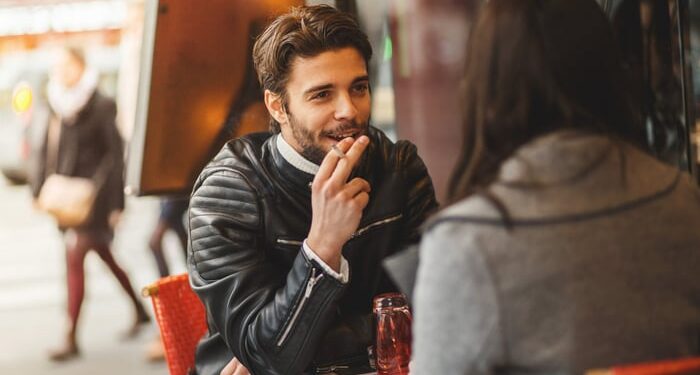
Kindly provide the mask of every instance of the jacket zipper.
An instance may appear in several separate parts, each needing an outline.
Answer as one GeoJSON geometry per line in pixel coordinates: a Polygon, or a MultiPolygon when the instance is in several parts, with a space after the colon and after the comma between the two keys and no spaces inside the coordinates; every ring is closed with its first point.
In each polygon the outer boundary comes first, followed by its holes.
{"type": "Polygon", "coordinates": [[[303,243],[303,241],[292,240],[278,239],[277,238],[277,242],[278,244],[287,245],[292,245],[301,246],[303,243]]]}
{"type": "MultiPolygon", "coordinates": [[[[360,236],[369,230],[377,226],[393,222],[398,220],[402,218],[403,214],[398,214],[393,216],[380,220],[374,222],[367,225],[359,229],[351,235],[351,239],[355,238],[360,236]]],[[[302,246],[304,241],[294,240],[290,240],[278,238],[276,243],[283,245],[289,245],[302,246]]]]}
{"type": "Polygon", "coordinates": [[[341,369],[349,369],[350,367],[351,366],[341,365],[332,365],[330,366],[324,367],[320,367],[316,369],[316,373],[317,375],[326,374],[331,374],[336,372],[336,370],[341,369]]]}
{"type": "MultiPolygon", "coordinates": [[[[310,296],[315,285],[324,276],[323,272],[316,277],[316,268],[311,268],[311,275],[307,283],[302,299],[299,303],[292,316],[292,317],[282,335],[278,341],[276,346],[281,347],[294,325],[300,313],[310,296]]],[[[374,222],[363,227],[356,231],[351,237],[351,239],[359,236],[374,227],[396,221],[403,217],[402,213],[394,216],[374,222]]],[[[304,243],[302,241],[281,239],[277,238],[277,244],[294,245],[300,246],[304,243]]]]}
{"type": "Polygon", "coordinates": [[[355,238],[360,236],[370,229],[375,227],[381,225],[393,222],[398,220],[402,218],[403,214],[397,214],[397,215],[386,218],[369,224],[357,230],[351,237],[351,239],[355,238]]]}
{"type": "Polygon", "coordinates": [[[286,328],[279,340],[278,340],[277,345],[279,348],[283,344],[289,334],[295,323],[298,318],[301,311],[310,297],[313,289],[316,284],[324,275],[323,272],[316,277],[316,268],[312,267],[311,271],[311,275],[307,283],[302,299],[299,303],[293,314],[293,315],[286,328]]]}

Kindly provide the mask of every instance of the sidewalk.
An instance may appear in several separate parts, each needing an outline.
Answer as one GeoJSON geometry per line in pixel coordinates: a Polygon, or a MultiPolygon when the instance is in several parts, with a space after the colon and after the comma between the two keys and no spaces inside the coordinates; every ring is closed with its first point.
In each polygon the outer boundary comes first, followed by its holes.
{"type": "MultiPolygon", "coordinates": [[[[10,186],[0,177],[0,291],[0,374],[105,375],[120,374],[168,375],[165,362],[149,363],[145,357],[146,348],[158,331],[154,323],[146,327],[136,339],[124,342],[120,337],[130,324],[133,314],[128,300],[107,268],[95,254],[89,254],[86,263],[86,296],[83,305],[79,338],[82,354],[79,359],[65,363],[53,363],[47,360],[47,351],[61,342],[65,316],[65,267],[64,254],[59,235],[50,218],[34,211],[31,207],[29,191],[26,186],[10,186]]],[[[157,270],[147,246],[148,238],[158,216],[158,200],[154,198],[128,198],[126,211],[118,228],[114,244],[114,255],[131,278],[137,291],[157,278],[157,270]]],[[[168,232],[165,239],[166,254],[173,273],[184,272],[184,263],[176,237],[168,232]]],[[[150,311],[150,301],[144,300],[150,311]]]]}

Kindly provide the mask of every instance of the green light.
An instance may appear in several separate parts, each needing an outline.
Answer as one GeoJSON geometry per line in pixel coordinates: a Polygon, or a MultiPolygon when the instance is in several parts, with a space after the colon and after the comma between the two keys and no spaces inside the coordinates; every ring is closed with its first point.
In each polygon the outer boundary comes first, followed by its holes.
{"type": "Polygon", "coordinates": [[[391,38],[388,36],[386,36],[384,42],[384,60],[389,62],[392,58],[393,51],[392,42],[391,38]]]}

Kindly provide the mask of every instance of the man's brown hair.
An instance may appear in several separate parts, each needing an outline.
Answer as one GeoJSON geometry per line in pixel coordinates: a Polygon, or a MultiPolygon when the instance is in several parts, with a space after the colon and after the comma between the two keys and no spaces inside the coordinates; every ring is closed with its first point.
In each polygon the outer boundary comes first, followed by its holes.
{"type": "MultiPolygon", "coordinates": [[[[372,49],[366,34],[362,31],[353,16],[326,5],[294,7],[287,13],[276,18],[258,38],[255,43],[253,50],[253,61],[262,90],[268,90],[280,96],[285,109],[287,109],[286,85],[288,80],[292,61],[297,56],[306,58],[316,56],[324,52],[349,47],[355,48],[363,57],[367,65],[372,54],[372,49]]],[[[280,132],[280,124],[271,118],[270,130],[275,133],[280,132]]]]}

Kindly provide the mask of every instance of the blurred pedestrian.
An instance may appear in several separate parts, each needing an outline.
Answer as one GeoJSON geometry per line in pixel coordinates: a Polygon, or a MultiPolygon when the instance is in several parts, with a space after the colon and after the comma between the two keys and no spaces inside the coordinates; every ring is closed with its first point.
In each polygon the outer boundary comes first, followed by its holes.
{"type": "MultiPolygon", "coordinates": [[[[170,275],[170,270],[163,251],[163,239],[168,230],[172,230],[178,238],[183,256],[186,260],[187,244],[187,233],[184,224],[184,215],[188,207],[189,201],[188,197],[173,196],[162,198],[160,204],[160,211],[159,218],[153,231],[149,243],[149,247],[156,261],[159,272],[161,278],[170,275]]],[[[146,358],[151,361],[159,361],[164,359],[164,349],[160,334],[147,346],[146,353],[146,358]]]]}
{"type": "Polygon", "coordinates": [[[53,174],[91,179],[96,186],[96,196],[89,218],[80,225],[70,227],[59,225],[65,245],[67,276],[67,300],[68,323],[65,340],[61,346],[50,353],[50,360],[63,361],[77,357],[79,353],[77,338],[79,317],[84,296],[84,259],[89,250],[94,250],[110,269],[130,299],[135,312],[133,324],[126,334],[133,337],[138,331],[140,325],[151,320],[130,283],[128,276],[117,263],[109,249],[118,215],[124,209],[123,180],[123,158],[122,139],[115,125],[116,105],[113,100],[102,95],[97,88],[99,73],[86,67],[84,55],[79,49],[67,48],[60,52],[58,61],[48,83],[47,92],[52,115],[39,160],[39,164],[32,186],[34,196],[38,197],[46,179],[53,174]]]}
{"type": "Polygon", "coordinates": [[[183,259],[186,259],[187,243],[187,233],[184,224],[184,215],[188,207],[189,200],[188,197],[165,197],[161,199],[160,208],[160,213],[158,221],[151,235],[149,246],[156,261],[160,277],[168,276],[170,272],[168,265],[163,252],[163,239],[165,234],[168,230],[172,230],[177,236],[180,243],[183,259]]]}

